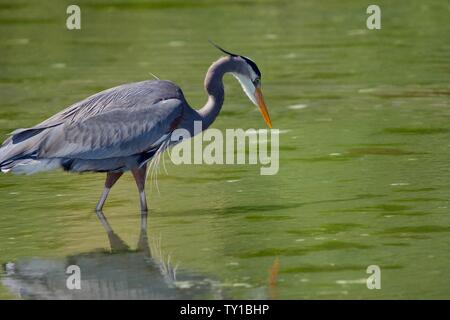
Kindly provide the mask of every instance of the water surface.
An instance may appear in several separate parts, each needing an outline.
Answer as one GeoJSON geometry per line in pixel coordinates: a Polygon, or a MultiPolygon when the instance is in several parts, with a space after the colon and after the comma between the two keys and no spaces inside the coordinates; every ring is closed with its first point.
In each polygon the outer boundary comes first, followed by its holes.
{"type": "MultiPolygon", "coordinates": [[[[161,1],[114,1],[107,2],[79,1],[82,12],[82,30],[69,32],[65,27],[67,1],[0,1],[0,133],[2,137],[18,127],[29,127],[86,96],[121,83],[151,79],[151,73],[179,84],[193,107],[200,107],[206,100],[202,84],[206,69],[221,54],[206,42],[209,37],[226,48],[251,57],[261,69],[264,91],[274,126],[280,130],[280,171],[275,176],[261,176],[257,165],[197,165],[175,166],[166,159],[167,174],[159,174],[159,192],[149,192],[150,209],[146,233],[152,252],[142,253],[138,196],[131,176],[124,176],[110,194],[104,213],[123,247],[116,251],[110,244],[111,237],[92,210],[100,194],[104,178],[102,174],[45,173],[33,176],[0,175],[0,262],[11,267],[2,273],[1,298],[18,298],[12,283],[22,285],[22,298],[45,298],[52,294],[68,298],[62,269],[74,262],[87,267],[86,275],[93,297],[200,298],[337,299],[450,298],[449,207],[450,171],[449,76],[450,72],[449,5],[444,1],[376,2],[382,8],[382,30],[370,31],[365,28],[365,1],[161,1]],[[379,265],[382,271],[382,290],[368,290],[365,284],[368,265],[379,265]],[[179,278],[176,284],[164,271],[168,257],[179,278]],[[105,283],[112,285],[107,291],[97,289],[105,283]],[[55,284],[44,287],[35,284],[45,282],[55,284]]],[[[214,127],[223,130],[230,128],[264,128],[264,122],[231,76],[225,77],[226,103],[214,127]]]]}

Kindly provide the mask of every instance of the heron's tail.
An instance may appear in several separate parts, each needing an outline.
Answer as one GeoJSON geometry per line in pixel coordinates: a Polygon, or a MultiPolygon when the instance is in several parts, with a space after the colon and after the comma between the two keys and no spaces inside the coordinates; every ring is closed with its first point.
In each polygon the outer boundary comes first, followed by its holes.
{"type": "Polygon", "coordinates": [[[37,129],[33,128],[31,129],[20,129],[15,131],[3,144],[0,148],[0,170],[5,173],[7,172],[31,174],[42,171],[46,171],[55,169],[60,166],[60,159],[37,159],[37,152],[43,139],[42,131],[46,129],[39,128],[37,129]]]}

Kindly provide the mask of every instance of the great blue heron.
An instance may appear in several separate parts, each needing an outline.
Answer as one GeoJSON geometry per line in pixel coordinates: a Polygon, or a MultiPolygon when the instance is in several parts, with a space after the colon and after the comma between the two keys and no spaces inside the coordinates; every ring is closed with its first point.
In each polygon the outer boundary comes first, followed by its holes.
{"type": "Polygon", "coordinates": [[[148,211],[144,188],[148,161],[174,143],[170,138],[174,130],[180,128],[187,130],[192,138],[194,134],[194,121],[201,121],[203,130],[209,127],[218,115],[224,102],[224,88],[222,80],[224,74],[230,73],[237,78],[246,94],[253,103],[259,107],[265,121],[271,129],[272,125],[261,91],[261,74],[255,63],[246,57],[231,53],[215,45],[220,50],[226,54],[211,65],[206,74],[204,85],[209,98],[206,103],[199,111],[190,107],[179,87],[170,81],[162,80],[150,80],[134,83],[125,84],[100,92],[72,105],[48,119],[33,127],[15,130],[0,148],[0,168],[2,172],[25,173],[32,173],[60,168],[68,171],[81,172],[107,172],[105,187],[96,207],[97,212],[102,209],[110,190],[124,172],[130,170],[135,178],[139,193],[141,210],[148,211]]]}

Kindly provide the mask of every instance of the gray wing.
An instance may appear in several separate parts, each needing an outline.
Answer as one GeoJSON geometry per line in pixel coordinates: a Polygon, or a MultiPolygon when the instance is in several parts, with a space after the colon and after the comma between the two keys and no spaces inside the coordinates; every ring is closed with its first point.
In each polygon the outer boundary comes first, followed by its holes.
{"type": "Polygon", "coordinates": [[[36,152],[36,158],[64,158],[87,159],[102,159],[116,157],[123,157],[141,153],[151,149],[167,134],[173,129],[173,125],[182,115],[186,103],[180,88],[168,81],[145,81],[136,83],[122,85],[99,93],[77,103],[33,128],[20,130],[13,133],[12,141],[20,142],[36,135],[41,136],[39,146],[36,152]]]}

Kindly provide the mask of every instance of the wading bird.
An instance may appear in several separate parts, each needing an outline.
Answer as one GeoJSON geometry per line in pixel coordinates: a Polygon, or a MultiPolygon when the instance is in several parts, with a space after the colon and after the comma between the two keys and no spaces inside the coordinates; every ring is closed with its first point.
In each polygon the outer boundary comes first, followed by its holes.
{"type": "Polygon", "coordinates": [[[261,74],[255,63],[246,57],[231,53],[215,45],[220,50],[226,54],[211,65],[206,74],[204,84],[208,97],[206,104],[199,110],[192,109],[187,102],[181,89],[171,81],[161,80],[150,80],[134,83],[125,84],[100,92],[72,105],[48,119],[33,127],[15,130],[0,148],[0,168],[2,172],[24,173],[28,174],[62,168],[67,171],[78,172],[106,172],[106,179],[104,189],[96,207],[97,212],[102,209],[110,190],[125,171],[131,171],[138,187],[141,210],[147,212],[147,203],[144,189],[148,162],[154,158],[174,143],[170,138],[173,131],[179,128],[187,130],[192,138],[194,134],[194,121],[201,121],[203,130],[209,127],[218,115],[224,102],[224,88],[222,78],[226,73],[230,73],[237,78],[246,94],[253,103],[259,107],[265,121],[271,129],[272,125],[261,91],[261,74]]]}

